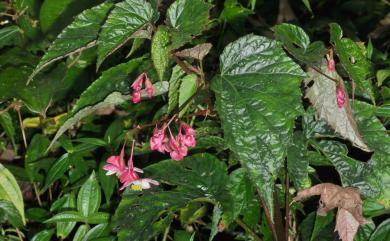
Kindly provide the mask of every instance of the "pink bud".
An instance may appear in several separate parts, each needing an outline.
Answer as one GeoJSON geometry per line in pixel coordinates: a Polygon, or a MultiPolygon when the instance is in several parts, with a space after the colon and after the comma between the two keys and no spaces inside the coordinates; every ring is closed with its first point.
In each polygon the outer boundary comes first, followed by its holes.
{"type": "Polygon", "coordinates": [[[147,74],[143,73],[142,74],[138,76],[136,80],[135,80],[131,86],[132,87],[134,91],[139,92],[142,88],[142,84],[146,77],[146,75],[147,74]]]}
{"type": "Polygon", "coordinates": [[[145,84],[147,94],[150,98],[153,97],[154,93],[154,89],[153,85],[149,79],[149,78],[146,77],[145,84]]]}
{"type": "Polygon", "coordinates": [[[157,150],[160,152],[164,153],[165,151],[164,144],[165,134],[165,130],[163,129],[158,129],[157,126],[156,126],[153,132],[153,136],[150,138],[150,142],[151,150],[157,150]]]}
{"type": "Polygon", "coordinates": [[[169,142],[170,147],[172,150],[170,153],[171,158],[174,160],[178,161],[184,159],[182,158],[188,154],[188,150],[187,147],[181,144],[178,139],[180,138],[174,138],[176,139],[171,138],[169,142]]]}
{"type": "Polygon", "coordinates": [[[342,85],[338,84],[336,87],[336,97],[337,103],[339,108],[342,108],[344,105],[346,101],[346,94],[344,89],[342,85]]]}
{"type": "Polygon", "coordinates": [[[334,59],[329,59],[328,62],[328,66],[327,64],[328,71],[332,73],[333,72],[335,71],[335,63],[334,59]]]}
{"type": "Polygon", "coordinates": [[[195,130],[187,124],[185,123],[181,123],[181,124],[180,128],[184,131],[185,135],[195,135],[195,130]]]}
{"type": "Polygon", "coordinates": [[[180,134],[178,135],[179,139],[180,143],[181,143],[186,146],[188,147],[192,147],[196,146],[196,140],[194,135],[190,135],[188,134],[184,135],[180,134]]]}
{"type": "Polygon", "coordinates": [[[141,92],[139,91],[134,91],[132,95],[132,102],[135,104],[140,102],[141,100],[141,92]]]}

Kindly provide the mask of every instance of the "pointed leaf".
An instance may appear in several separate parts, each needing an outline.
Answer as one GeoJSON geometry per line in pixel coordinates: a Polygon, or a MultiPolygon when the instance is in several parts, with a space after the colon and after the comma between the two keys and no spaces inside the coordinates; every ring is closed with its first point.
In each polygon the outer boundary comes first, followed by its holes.
{"type": "Polygon", "coordinates": [[[37,134],[35,135],[34,135],[28,147],[27,151],[25,155],[25,169],[30,181],[37,181],[38,179],[39,174],[39,170],[35,164],[39,159],[45,156],[45,151],[50,143],[49,138],[41,134],[37,134]]]}
{"type": "MultiPolygon", "coordinates": [[[[309,99],[312,104],[316,109],[320,118],[325,120],[332,128],[344,138],[352,142],[353,145],[365,151],[371,151],[364,142],[360,134],[350,105],[348,99],[348,95],[346,92],[346,101],[343,107],[340,108],[337,103],[336,94],[336,84],[335,82],[312,68],[309,68],[308,72],[308,78],[304,79],[307,86],[314,80],[313,86],[307,88],[305,97],[309,99]]],[[[327,65],[325,59],[320,66],[320,70],[328,75],[332,75],[336,79],[343,85],[343,81],[339,75],[335,72],[331,73],[327,70],[327,65]]]]}
{"type": "Polygon", "coordinates": [[[49,229],[51,230],[45,230],[41,231],[33,236],[31,240],[32,241],[50,241],[52,237],[52,236],[54,233],[54,229],[49,229]]]}
{"type": "Polygon", "coordinates": [[[151,55],[153,62],[154,65],[160,80],[163,80],[164,74],[165,73],[169,63],[170,53],[169,44],[170,42],[168,30],[165,26],[161,25],[157,30],[153,37],[151,47],[151,55]]]}
{"type": "Polygon", "coordinates": [[[226,142],[231,149],[238,155],[241,163],[248,171],[250,179],[256,184],[268,207],[273,215],[273,187],[279,170],[283,165],[286,154],[286,150],[291,141],[295,118],[302,112],[301,101],[300,80],[305,75],[301,68],[286,55],[278,42],[267,38],[253,35],[247,35],[228,45],[224,50],[220,58],[220,64],[221,74],[214,79],[212,87],[216,94],[216,105],[221,118],[226,142]]]}
{"type": "Polygon", "coordinates": [[[100,187],[97,180],[95,176],[95,175],[94,171],[89,178],[87,180],[81,187],[77,197],[77,209],[86,217],[87,217],[97,212],[100,206],[101,198],[101,192],[100,187]]]}
{"type": "Polygon", "coordinates": [[[307,188],[311,186],[311,181],[308,174],[309,164],[308,155],[307,144],[301,132],[295,132],[293,141],[292,145],[288,148],[287,153],[287,165],[289,177],[293,181],[294,185],[297,190],[301,190],[307,188]]]}
{"type": "Polygon", "coordinates": [[[331,41],[335,47],[337,55],[338,55],[341,63],[347,72],[351,79],[355,81],[357,89],[365,93],[374,101],[374,96],[372,88],[372,84],[368,78],[370,74],[370,65],[367,59],[363,53],[361,49],[355,42],[348,38],[342,38],[343,33],[340,26],[335,23],[331,23],[330,26],[331,41]]]}
{"type": "Polygon", "coordinates": [[[154,11],[149,2],[142,0],[126,0],[116,4],[105,22],[99,35],[98,46],[98,52],[97,69],[100,66],[106,57],[114,52],[129,41],[136,32],[146,27],[149,23],[153,23],[155,19],[154,11]]]}
{"type": "Polygon", "coordinates": [[[10,26],[4,27],[0,29],[0,48],[2,48],[5,46],[14,45],[18,45],[22,43],[23,38],[22,31],[18,26],[14,25],[10,26]]]}
{"type": "Polygon", "coordinates": [[[20,189],[17,183],[15,178],[8,169],[6,169],[0,162],[0,200],[4,199],[3,200],[11,202],[15,207],[18,211],[22,219],[23,224],[25,224],[24,205],[22,194],[20,189]]]}
{"type": "Polygon", "coordinates": [[[55,215],[51,218],[45,221],[45,223],[49,223],[66,222],[81,222],[85,221],[85,217],[81,213],[74,211],[65,211],[55,215]]]}
{"type": "Polygon", "coordinates": [[[209,241],[212,241],[217,234],[218,232],[218,228],[219,222],[221,218],[222,214],[222,211],[219,205],[215,205],[213,211],[212,221],[211,226],[211,232],[209,237],[209,241]]]}
{"type": "Polygon", "coordinates": [[[172,35],[172,46],[175,50],[180,47],[186,43],[192,40],[193,37],[198,35],[209,27],[210,23],[209,16],[209,12],[211,5],[205,1],[201,0],[177,0],[168,8],[167,13],[166,23],[172,28],[171,37],[172,35]]]}
{"type": "Polygon", "coordinates": [[[81,241],[86,234],[90,229],[89,225],[85,224],[84,224],[80,226],[79,227],[76,232],[73,238],[73,241],[81,241]]]}
{"type": "Polygon", "coordinates": [[[390,219],[386,219],[388,220],[383,221],[377,228],[371,236],[369,240],[370,241],[377,241],[388,240],[390,237],[390,219]]]}
{"type": "Polygon", "coordinates": [[[197,90],[197,76],[194,74],[189,74],[191,75],[187,75],[182,79],[179,91],[179,106],[180,110],[179,117],[183,116],[186,112],[191,103],[190,99],[191,99],[196,92],[197,90]]]}
{"type": "MultiPolygon", "coordinates": [[[[73,158],[71,154],[70,156],[69,153],[65,153],[57,160],[51,165],[47,173],[45,180],[45,184],[41,191],[42,193],[46,191],[49,187],[51,185],[57,180],[61,178],[69,168],[72,162],[71,158],[73,158]]],[[[44,153],[44,152],[45,151],[41,152],[44,153]]]]}
{"type": "Polygon", "coordinates": [[[185,73],[181,68],[181,67],[177,65],[173,68],[172,72],[171,77],[169,81],[169,85],[168,98],[169,99],[168,104],[168,113],[172,112],[178,105],[179,95],[179,89],[182,79],[185,75],[185,73]]]}
{"type": "Polygon", "coordinates": [[[23,227],[23,221],[21,216],[19,212],[15,207],[10,201],[2,200],[0,200],[0,223],[8,222],[13,226],[17,228],[20,228],[22,225],[23,227]]]}
{"type": "Polygon", "coordinates": [[[46,66],[53,62],[66,57],[74,53],[83,51],[96,45],[96,41],[100,28],[112,6],[111,2],[108,1],[95,7],[88,9],[77,15],[74,21],[62,31],[51,45],[29,78],[31,79],[41,70],[46,66]]]}

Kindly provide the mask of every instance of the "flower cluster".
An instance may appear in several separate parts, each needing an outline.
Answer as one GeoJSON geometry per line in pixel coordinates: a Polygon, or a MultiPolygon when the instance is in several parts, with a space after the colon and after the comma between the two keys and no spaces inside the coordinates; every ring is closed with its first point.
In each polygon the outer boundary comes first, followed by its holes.
{"type": "Polygon", "coordinates": [[[132,96],[132,100],[135,104],[140,102],[141,100],[141,91],[144,81],[145,83],[145,90],[147,94],[150,98],[153,96],[154,92],[153,84],[151,82],[146,73],[142,73],[142,74],[138,76],[131,86],[133,90],[132,96]]]}
{"type": "Polygon", "coordinates": [[[169,127],[169,122],[160,129],[156,126],[150,139],[151,150],[156,150],[162,153],[168,152],[173,160],[180,160],[188,154],[188,148],[196,146],[195,130],[185,123],[181,123],[177,136],[173,135],[169,127]],[[166,134],[166,129],[170,130],[169,131],[169,138],[166,134]]]}
{"type": "Polygon", "coordinates": [[[125,165],[124,156],[124,148],[125,144],[124,144],[120,153],[118,156],[111,156],[106,160],[107,164],[102,168],[107,171],[106,175],[111,175],[116,174],[119,178],[119,179],[122,184],[121,190],[131,185],[135,187],[135,189],[143,189],[147,189],[151,188],[151,184],[155,185],[159,185],[159,182],[149,178],[140,178],[137,173],[143,173],[142,169],[133,166],[133,162],[134,140],[132,145],[131,155],[127,162],[127,166],[125,165]]]}

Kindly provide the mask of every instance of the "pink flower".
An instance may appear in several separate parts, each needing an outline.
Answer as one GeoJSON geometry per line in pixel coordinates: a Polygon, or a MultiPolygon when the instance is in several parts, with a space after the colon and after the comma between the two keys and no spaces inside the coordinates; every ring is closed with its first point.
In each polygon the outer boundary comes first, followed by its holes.
{"type": "Polygon", "coordinates": [[[328,66],[327,64],[328,71],[332,73],[333,72],[335,71],[335,63],[334,59],[329,59],[328,62],[328,66]]]}
{"type": "Polygon", "coordinates": [[[149,79],[149,78],[146,77],[145,84],[145,86],[147,94],[150,98],[153,97],[154,92],[154,88],[153,85],[149,79]]]}
{"type": "Polygon", "coordinates": [[[184,159],[182,158],[188,154],[188,148],[180,142],[179,138],[171,138],[169,142],[169,146],[171,150],[170,153],[170,157],[174,160],[178,161],[184,159]]]}
{"type": "Polygon", "coordinates": [[[346,101],[346,94],[344,89],[342,85],[343,84],[338,84],[336,87],[336,98],[339,109],[340,107],[341,109],[344,105],[346,101]]]}
{"type": "Polygon", "coordinates": [[[135,80],[131,86],[135,92],[139,92],[142,88],[142,85],[145,79],[146,77],[147,79],[146,73],[142,73],[142,74],[138,76],[136,80],[135,80]]]}
{"type": "Polygon", "coordinates": [[[116,156],[111,156],[105,161],[109,164],[107,164],[102,168],[107,171],[106,175],[108,175],[117,174],[118,176],[122,174],[126,169],[126,167],[124,161],[124,150],[125,144],[124,144],[120,153],[120,155],[116,156]]]}
{"type": "Polygon", "coordinates": [[[188,147],[192,147],[196,146],[195,131],[195,130],[185,123],[181,123],[178,137],[180,142],[181,143],[188,147]],[[182,133],[184,130],[184,136],[182,133]]]}
{"type": "Polygon", "coordinates": [[[165,129],[158,129],[157,126],[156,126],[153,132],[153,136],[150,138],[150,142],[151,150],[157,150],[162,153],[166,152],[165,151],[164,145],[165,137],[165,129]]]}
{"type": "Polygon", "coordinates": [[[150,189],[152,187],[151,184],[155,185],[159,185],[159,182],[149,178],[141,178],[143,179],[139,179],[129,182],[125,182],[120,189],[121,190],[122,190],[127,187],[127,186],[132,185],[140,186],[142,190],[143,189],[150,189]]]}
{"type": "Polygon", "coordinates": [[[140,102],[141,100],[141,92],[139,91],[134,91],[132,95],[132,102],[135,104],[140,102]]]}

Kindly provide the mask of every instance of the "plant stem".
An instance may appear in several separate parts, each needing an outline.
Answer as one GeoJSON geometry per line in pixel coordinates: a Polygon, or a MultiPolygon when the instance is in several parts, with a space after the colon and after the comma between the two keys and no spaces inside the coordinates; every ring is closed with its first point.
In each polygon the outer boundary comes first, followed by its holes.
{"type": "Polygon", "coordinates": [[[286,166],[286,172],[285,189],[285,237],[286,241],[290,240],[289,239],[289,220],[290,216],[289,201],[289,178],[287,168],[286,166]]]}
{"type": "Polygon", "coordinates": [[[20,241],[23,241],[23,236],[24,236],[21,231],[17,228],[16,227],[16,232],[20,241]]]}
{"type": "Polygon", "coordinates": [[[33,182],[33,186],[36,198],[38,203],[41,208],[42,206],[42,204],[39,193],[38,188],[35,182],[33,182]]]}
{"type": "Polygon", "coordinates": [[[162,241],[166,241],[167,240],[170,228],[170,224],[165,230],[162,241]]]}
{"type": "Polygon", "coordinates": [[[263,208],[264,209],[267,220],[268,223],[270,227],[272,232],[273,240],[276,241],[278,240],[277,232],[276,231],[275,225],[272,220],[270,213],[265,201],[262,197],[260,193],[259,189],[257,189],[258,195],[260,199],[261,203],[261,205],[263,208]]]}
{"type": "Polygon", "coordinates": [[[258,236],[257,235],[255,232],[242,221],[240,219],[236,219],[235,222],[241,227],[256,241],[262,241],[262,239],[258,236]]]}
{"type": "Polygon", "coordinates": [[[23,125],[23,122],[22,117],[20,112],[20,108],[17,108],[16,110],[18,114],[18,117],[19,121],[22,134],[23,141],[25,149],[27,149],[27,142],[25,132],[23,125]]]}

